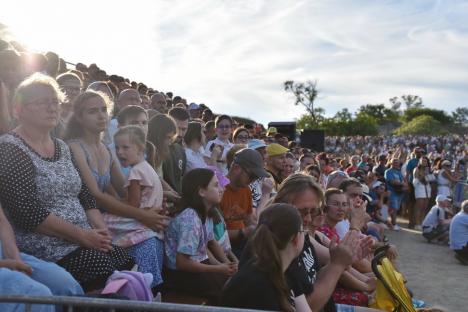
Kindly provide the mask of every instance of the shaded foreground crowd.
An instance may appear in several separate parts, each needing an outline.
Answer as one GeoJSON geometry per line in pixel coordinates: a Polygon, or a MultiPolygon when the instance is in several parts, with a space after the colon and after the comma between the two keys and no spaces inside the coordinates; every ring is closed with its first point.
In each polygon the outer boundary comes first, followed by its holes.
{"type": "MultiPolygon", "coordinates": [[[[95,66],[80,65],[59,75],[48,68],[55,63],[53,56],[31,67],[14,50],[0,51],[0,223],[0,294],[49,295],[81,295],[102,290],[115,270],[129,270],[136,267],[154,293],[173,294],[206,298],[211,305],[289,311],[373,311],[376,280],[370,265],[372,251],[386,244],[385,229],[400,230],[396,221],[397,211],[408,212],[411,227],[422,231],[429,241],[445,241],[450,230],[450,246],[462,263],[468,262],[468,203],[466,199],[466,137],[444,137],[372,138],[376,145],[368,145],[365,138],[327,138],[327,152],[317,153],[290,141],[273,127],[264,132],[258,127],[237,124],[227,115],[214,115],[208,107],[193,103],[189,105],[179,96],[151,90],[142,84],[130,84],[120,76],[109,76],[95,66]],[[354,155],[348,155],[349,146],[354,146],[354,155]],[[449,227],[448,213],[455,215],[449,227]]],[[[391,245],[386,254],[393,261],[398,255],[396,247],[391,245]]],[[[52,311],[54,307],[35,305],[35,311],[52,311]]],[[[15,304],[0,304],[2,311],[18,308],[15,304]]]]}

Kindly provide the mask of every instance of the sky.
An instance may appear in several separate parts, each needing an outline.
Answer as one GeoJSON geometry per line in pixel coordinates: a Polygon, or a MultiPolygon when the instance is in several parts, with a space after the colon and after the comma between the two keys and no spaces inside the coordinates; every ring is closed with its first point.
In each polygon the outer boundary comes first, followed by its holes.
{"type": "Polygon", "coordinates": [[[425,106],[452,111],[457,107],[467,106],[468,90],[468,1],[409,0],[405,1],[345,0],[340,1],[241,0],[96,1],[32,1],[16,0],[1,4],[0,23],[8,25],[10,34],[34,51],[55,51],[68,62],[95,63],[109,74],[119,74],[159,90],[172,91],[192,102],[207,104],[214,112],[247,117],[263,123],[270,121],[290,121],[298,118],[306,110],[294,104],[294,97],[283,90],[285,80],[303,81],[316,79],[319,93],[316,105],[324,108],[329,117],[345,107],[354,112],[363,104],[389,103],[389,98],[406,94],[420,95],[425,106]]]}

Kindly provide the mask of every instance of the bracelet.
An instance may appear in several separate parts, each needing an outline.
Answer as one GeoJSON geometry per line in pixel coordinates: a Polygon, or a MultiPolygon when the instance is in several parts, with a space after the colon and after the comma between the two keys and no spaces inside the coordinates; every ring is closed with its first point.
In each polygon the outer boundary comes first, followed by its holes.
{"type": "Polygon", "coordinates": [[[350,227],[349,231],[355,230],[356,231],[361,232],[361,230],[355,227],[350,227]]]}

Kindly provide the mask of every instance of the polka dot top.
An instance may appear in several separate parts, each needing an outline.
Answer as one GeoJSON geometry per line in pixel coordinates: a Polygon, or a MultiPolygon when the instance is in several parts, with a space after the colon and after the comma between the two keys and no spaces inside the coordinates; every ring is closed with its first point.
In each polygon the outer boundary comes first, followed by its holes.
{"type": "Polygon", "coordinates": [[[35,232],[36,228],[52,213],[57,216],[84,229],[90,228],[84,209],[96,208],[95,200],[81,179],[79,172],[72,162],[72,157],[68,146],[62,141],[54,138],[55,152],[54,157],[48,158],[42,157],[36,152],[20,137],[15,133],[11,132],[0,137],[0,202],[14,228],[18,246],[20,250],[42,259],[55,262],[79,247],[78,245],[57,237],[43,235],[35,232]]]}

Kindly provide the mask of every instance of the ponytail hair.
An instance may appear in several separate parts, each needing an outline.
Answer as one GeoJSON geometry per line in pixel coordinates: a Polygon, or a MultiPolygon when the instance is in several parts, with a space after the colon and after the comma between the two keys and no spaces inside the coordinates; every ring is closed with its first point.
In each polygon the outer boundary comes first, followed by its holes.
{"type": "Polygon", "coordinates": [[[280,305],[282,311],[294,311],[288,299],[290,295],[290,291],[284,276],[282,262],[280,255],[280,251],[284,249],[293,238],[297,235],[301,228],[302,220],[297,210],[294,206],[287,204],[272,204],[262,212],[259,219],[259,224],[252,239],[252,244],[254,259],[254,265],[268,277],[278,292],[280,305]]]}

